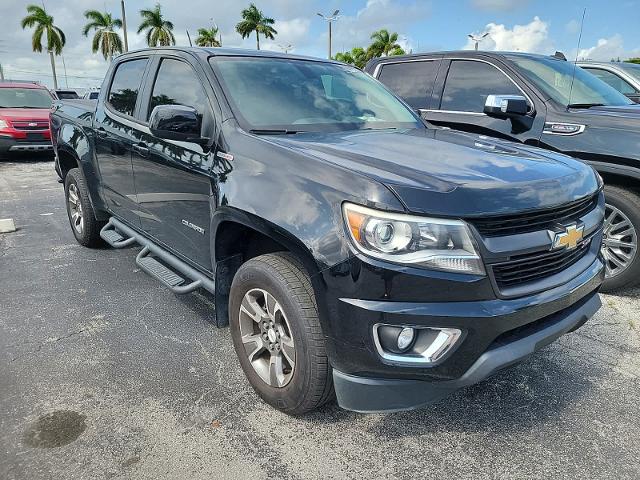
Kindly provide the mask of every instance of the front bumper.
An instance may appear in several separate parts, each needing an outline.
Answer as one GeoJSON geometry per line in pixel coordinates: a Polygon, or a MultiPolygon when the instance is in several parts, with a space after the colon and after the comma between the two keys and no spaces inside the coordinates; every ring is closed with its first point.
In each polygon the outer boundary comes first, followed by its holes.
{"type": "Polygon", "coordinates": [[[53,152],[53,147],[51,141],[47,139],[39,140],[17,139],[7,136],[0,136],[0,153],[27,152],[53,152]]]}
{"type": "MultiPolygon", "coordinates": [[[[447,283],[443,278],[430,278],[421,296],[433,301],[426,303],[391,297],[387,300],[360,300],[356,298],[327,298],[331,310],[328,341],[338,403],[344,408],[364,412],[390,411],[412,409],[431,403],[462,387],[478,382],[500,369],[519,361],[563,334],[579,327],[599,309],[600,303],[597,291],[604,278],[604,266],[600,258],[594,255],[589,266],[576,273],[570,281],[551,289],[524,297],[483,299],[473,297],[473,293],[485,296],[486,277],[463,286],[458,282],[447,283]],[[373,326],[378,323],[443,328],[456,328],[463,331],[463,337],[448,355],[434,365],[406,366],[389,363],[378,354],[373,341],[373,326]]],[[[352,285],[355,293],[361,283],[372,286],[372,275],[363,275],[363,271],[376,271],[375,266],[356,260],[361,278],[352,285]]],[[[389,273],[378,270],[386,279],[386,289],[394,291],[389,273]]],[[[403,275],[396,275],[393,279],[407,281],[406,269],[403,275]]],[[[420,284],[426,283],[424,276],[434,273],[420,272],[420,284]]],[[[404,287],[401,292],[416,289],[404,287]]],[[[357,278],[353,274],[346,278],[357,278]]]]}
{"type": "Polygon", "coordinates": [[[477,359],[464,375],[455,380],[430,382],[418,380],[384,379],[361,377],[345,374],[337,370],[332,371],[338,403],[341,407],[350,410],[369,413],[398,411],[416,409],[439,400],[457,390],[479,382],[495,373],[524,359],[542,347],[551,343],[561,336],[578,328],[596,313],[601,305],[599,294],[593,292],[577,304],[545,319],[542,323],[532,328],[529,334],[514,341],[496,345],[488,350],[477,359]]]}

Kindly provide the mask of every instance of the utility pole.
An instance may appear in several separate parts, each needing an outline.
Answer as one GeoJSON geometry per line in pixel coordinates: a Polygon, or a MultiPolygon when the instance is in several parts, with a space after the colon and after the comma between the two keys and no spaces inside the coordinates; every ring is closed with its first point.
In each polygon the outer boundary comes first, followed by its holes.
{"type": "Polygon", "coordinates": [[[124,0],[121,0],[122,21],[123,25],[124,48],[125,53],[128,52],[128,43],[127,30],[126,15],[125,8],[125,4],[124,0]]]}
{"type": "Polygon", "coordinates": [[[66,66],[65,62],[64,57],[62,54],[61,56],[63,64],[63,67],[64,71],[66,88],[68,89],[69,88],[68,81],[66,66]]]}
{"type": "Polygon", "coordinates": [[[4,81],[5,80],[2,64],[0,64],[0,81],[4,81]]]}
{"type": "Polygon", "coordinates": [[[335,10],[331,15],[326,16],[321,13],[317,13],[321,18],[328,22],[328,34],[329,32],[328,41],[328,58],[331,59],[332,57],[332,22],[338,21],[339,15],[339,10],[335,10]]]}
{"type": "Polygon", "coordinates": [[[468,34],[468,36],[474,43],[475,41],[475,51],[478,51],[479,42],[481,41],[489,35],[489,32],[486,32],[479,36],[475,36],[471,34],[468,34]]]}

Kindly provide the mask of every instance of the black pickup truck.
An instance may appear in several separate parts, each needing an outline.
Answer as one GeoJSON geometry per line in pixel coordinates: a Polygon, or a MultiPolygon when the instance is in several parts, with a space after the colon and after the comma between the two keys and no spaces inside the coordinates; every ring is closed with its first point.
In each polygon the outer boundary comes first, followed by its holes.
{"type": "Polygon", "coordinates": [[[640,107],[601,80],[569,62],[561,55],[547,56],[523,53],[461,51],[389,57],[372,60],[364,69],[401,96],[434,128],[449,128],[487,136],[515,141],[563,153],[582,160],[593,166],[605,180],[606,214],[602,249],[606,267],[606,277],[602,290],[608,292],[640,284],[640,254],[637,249],[640,232],[640,107]]]}
{"type": "Polygon", "coordinates": [[[417,115],[383,85],[357,69],[335,62],[275,53],[225,49],[169,48],[136,51],[120,56],[111,64],[97,102],[56,102],[50,115],[57,171],[63,181],[70,224],[78,243],[92,247],[103,241],[116,248],[140,245],[136,263],[178,295],[202,288],[214,293],[217,326],[229,325],[239,361],[251,385],[266,402],[290,414],[306,413],[336,396],[340,406],[362,412],[405,410],[428,404],[516,362],[586,322],[600,307],[598,291],[605,274],[600,252],[604,212],[603,184],[594,169],[565,155],[463,133],[427,128],[417,115]]]}

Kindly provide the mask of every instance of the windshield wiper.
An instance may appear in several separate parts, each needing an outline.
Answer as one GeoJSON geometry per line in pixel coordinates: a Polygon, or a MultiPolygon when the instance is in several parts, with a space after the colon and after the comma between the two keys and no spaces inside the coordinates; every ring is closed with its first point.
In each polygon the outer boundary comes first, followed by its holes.
{"type": "Polygon", "coordinates": [[[304,131],[293,130],[283,129],[251,129],[249,132],[258,135],[271,135],[288,134],[292,134],[303,133],[304,131]]]}
{"type": "Polygon", "coordinates": [[[569,108],[583,108],[587,109],[593,107],[605,106],[605,104],[601,103],[573,103],[575,104],[570,104],[566,107],[569,108]]]}

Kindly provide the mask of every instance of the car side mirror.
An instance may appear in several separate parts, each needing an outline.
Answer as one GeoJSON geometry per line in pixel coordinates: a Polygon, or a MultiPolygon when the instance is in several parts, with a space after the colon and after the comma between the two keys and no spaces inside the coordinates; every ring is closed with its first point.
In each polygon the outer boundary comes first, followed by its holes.
{"type": "Polygon", "coordinates": [[[484,113],[490,116],[501,118],[511,118],[526,115],[528,108],[527,101],[524,96],[514,95],[488,95],[484,108],[484,113]]]}
{"type": "Polygon", "coordinates": [[[202,127],[202,118],[194,108],[180,105],[159,105],[154,108],[149,119],[149,128],[153,136],[164,139],[202,144],[209,140],[202,137],[201,133],[202,127]]]}

